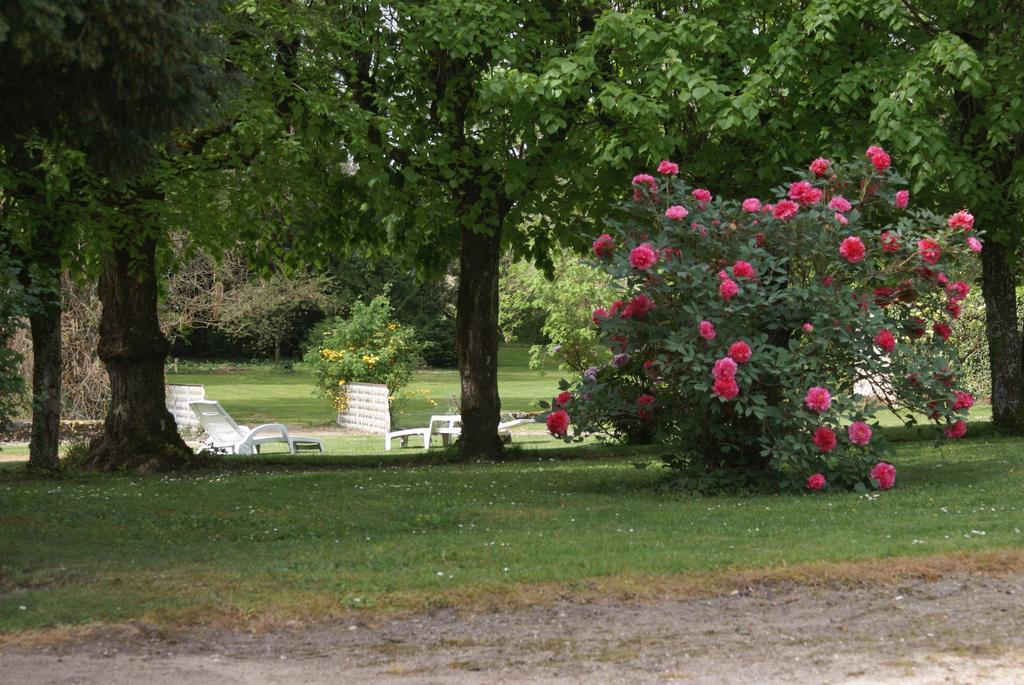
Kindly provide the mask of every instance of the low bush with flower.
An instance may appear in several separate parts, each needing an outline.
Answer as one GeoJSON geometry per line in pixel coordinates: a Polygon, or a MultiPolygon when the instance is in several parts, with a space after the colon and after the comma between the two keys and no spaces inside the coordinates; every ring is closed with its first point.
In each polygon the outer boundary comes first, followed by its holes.
{"type": "Polygon", "coordinates": [[[659,176],[644,174],[634,177],[632,199],[593,243],[593,260],[625,288],[618,299],[597,310],[592,320],[612,355],[610,363],[589,368],[574,383],[562,382],[570,397],[548,421],[552,433],[569,440],[596,433],[633,441],[644,434],[675,448],[666,460],[684,483],[710,489],[721,483],[802,489],[892,487],[896,469],[880,460],[884,442],[873,427],[874,413],[884,405],[911,422],[911,413],[922,412],[938,425],[938,435],[952,440],[964,436],[966,412],[974,398],[958,385],[956,354],[950,339],[961,301],[967,296],[982,245],[971,214],[963,209],[946,218],[912,205],[905,181],[893,171],[889,154],[873,145],[862,160],[842,165],[820,157],[772,199],[747,198],[741,202],[716,197],[709,189],[688,186],[673,163],[659,164],[659,176]],[[872,388],[871,401],[853,393],[857,382],[872,388]]]}
{"type": "Polygon", "coordinates": [[[378,296],[368,303],[356,302],[352,307],[348,317],[332,319],[321,326],[322,333],[306,351],[305,360],[313,369],[317,386],[321,395],[331,400],[338,412],[347,409],[346,386],[350,383],[378,383],[387,385],[392,402],[400,389],[408,383],[414,371],[422,365],[421,346],[414,328],[393,321],[391,306],[387,296],[378,296]]]}

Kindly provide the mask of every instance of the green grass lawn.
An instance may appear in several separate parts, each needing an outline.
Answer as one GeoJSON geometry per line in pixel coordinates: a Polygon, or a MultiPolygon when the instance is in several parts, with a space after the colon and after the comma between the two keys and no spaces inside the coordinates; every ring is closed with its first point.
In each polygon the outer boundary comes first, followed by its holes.
{"type": "MultiPolygon", "coordinates": [[[[10,464],[0,470],[0,632],[59,625],[142,618],[169,622],[325,616],[355,608],[426,607],[445,605],[478,592],[528,591],[548,582],[574,587],[591,579],[675,577],[732,570],[788,567],[796,564],[1021,548],[1024,544],[1024,439],[974,438],[936,450],[920,443],[898,444],[893,460],[900,471],[896,490],[869,495],[699,497],[654,491],[658,469],[637,470],[632,464],[641,455],[633,448],[582,447],[560,452],[522,452],[531,459],[504,464],[368,466],[381,463],[381,454],[317,457],[300,466],[294,457],[235,458],[228,467],[187,476],[76,476],[61,480],[27,480],[10,464]],[[568,454],[586,455],[590,459],[554,460],[568,454]]],[[[422,459],[423,452],[409,450],[388,459],[422,459]]]]}
{"type": "MultiPolygon", "coordinates": [[[[179,364],[179,373],[168,370],[167,381],[173,383],[205,385],[206,398],[218,400],[240,423],[253,424],[272,421],[295,425],[320,426],[334,424],[335,414],[329,401],[316,396],[312,371],[300,363],[288,370],[270,365],[196,364],[179,364]]],[[[503,411],[539,411],[537,400],[549,399],[558,392],[557,386],[559,375],[557,371],[544,375],[528,368],[528,349],[521,346],[508,346],[501,349],[499,355],[499,378],[503,411]]],[[[448,413],[450,397],[460,395],[460,383],[457,369],[424,369],[416,373],[406,390],[407,400],[400,404],[400,424],[404,426],[426,426],[430,414],[448,413]]]]}

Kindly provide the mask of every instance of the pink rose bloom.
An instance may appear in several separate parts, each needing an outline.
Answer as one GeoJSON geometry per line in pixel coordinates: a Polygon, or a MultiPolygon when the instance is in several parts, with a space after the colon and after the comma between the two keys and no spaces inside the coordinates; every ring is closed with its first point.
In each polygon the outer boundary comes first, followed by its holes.
{"type": "Polygon", "coordinates": [[[599,258],[611,257],[615,248],[615,243],[612,237],[607,234],[603,234],[593,241],[592,246],[594,254],[599,258]]]}
{"type": "Polygon", "coordinates": [[[967,243],[970,250],[979,254],[982,250],[983,246],[980,240],[973,236],[967,237],[967,243]]]}
{"type": "Polygon", "coordinates": [[[707,340],[713,340],[716,336],[716,332],[712,323],[706,320],[702,320],[699,324],[699,333],[701,337],[707,340]]]}
{"type": "Polygon", "coordinates": [[[855,236],[849,236],[842,241],[839,248],[839,254],[847,260],[851,264],[860,262],[865,258],[866,252],[866,247],[860,238],[855,236]]]}
{"type": "Polygon", "coordinates": [[[959,420],[943,429],[944,434],[947,439],[956,440],[965,436],[967,431],[967,426],[966,422],[962,420],[959,420]]]}
{"type": "Polygon", "coordinates": [[[923,239],[918,242],[918,251],[921,258],[924,262],[933,265],[937,263],[941,256],[941,249],[939,245],[936,241],[929,239],[923,239]]]}
{"type": "Polygon", "coordinates": [[[717,274],[718,278],[720,282],[725,280],[729,278],[729,274],[726,270],[722,269],[717,274]]]}
{"type": "Polygon", "coordinates": [[[825,387],[815,386],[808,389],[804,402],[806,406],[811,410],[820,414],[828,411],[831,403],[831,396],[829,392],[825,387]]]}
{"type": "Polygon", "coordinates": [[[667,160],[662,160],[659,164],[657,168],[658,173],[665,175],[677,175],[679,171],[679,165],[667,160]]]}
{"type": "Polygon", "coordinates": [[[886,353],[891,353],[895,347],[896,341],[893,333],[884,327],[874,338],[874,343],[886,353]]]}
{"type": "Polygon", "coordinates": [[[897,252],[900,248],[900,243],[897,235],[890,231],[885,231],[881,236],[882,248],[884,252],[897,252]]]}
{"type": "Polygon", "coordinates": [[[909,202],[909,191],[905,190],[900,191],[896,192],[895,197],[894,206],[899,209],[904,209],[908,206],[909,202]]]}
{"type": "Polygon", "coordinates": [[[885,151],[880,151],[871,157],[870,160],[873,166],[879,171],[883,171],[887,169],[891,166],[891,160],[889,155],[885,151]]]}
{"type": "Polygon", "coordinates": [[[970,285],[963,281],[956,281],[946,286],[946,290],[951,300],[960,301],[966,298],[970,291],[970,285]]]}
{"type": "Polygon", "coordinates": [[[555,397],[555,404],[561,407],[565,407],[569,403],[571,399],[571,393],[568,391],[564,391],[555,397]]]}
{"type": "Polygon", "coordinates": [[[716,360],[712,371],[712,375],[716,380],[726,378],[734,378],[738,367],[736,362],[731,358],[727,356],[716,360]]]}
{"type": "Polygon", "coordinates": [[[751,213],[757,213],[761,208],[761,201],[757,198],[748,198],[743,201],[742,205],[742,209],[746,212],[751,213]]]}
{"type": "Polygon", "coordinates": [[[884,462],[880,462],[873,467],[870,472],[870,476],[878,485],[879,489],[886,490],[892,488],[895,482],[896,474],[896,469],[890,464],[884,462]]]}
{"type": "Polygon", "coordinates": [[[679,221],[688,216],[688,210],[683,206],[679,205],[675,205],[667,208],[664,215],[669,219],[676,221],[679,221]]]}
{"type": "Polygon", "coordinates": [[[630,265],[638,269],[644,270],[648,269],[658,262],[658,258],[657,253],[650,243],[642,243],[631,251],[629,258],[630,265]]]}
{"type": "Polygon", "coordinates": [[[807,333],[809,333],[813,331],[814,330],[814,326],[810,323],[809,322],[805,322],[802,326],[802,330],[807,333]]]}
{"type": "Polygon", "coordinates": [[[639,294],[630,300],[623,309],[621,314],[622,318],[644,319],[656,306],[645,294],[639,294]]]}
{"type": "Polygon", "coordinates": [[[790,199],[802,205],[813,205],[820,201],[822,197],[822,191],[806,181],[799,181],[790,184],[788,195],[790,199]]]}
{"type": "Polygon", "coordinates": [[[948,341],[948,340],[952,333],[952,331],[949,325],[943,322],[937,322],[933,324],[933,331],[938,335],[943,338],[944,341],[948,341]]]}
{"type": "Polygon", "coordinates": [[[728,357],[735,361],[738,364],[745,364],[751,357],[752,351],[748,344],[744,341],[736,341],[728,348],[728,357]]]}
{"type": "Polygon", "coordinates": [[[632,182],[633,185],[644,185],[653,189],[657,187],[655,178],[648,174],[638,174],[633,177],[632,182]]]}
{"type": "Polygon", "coordinates": [[[963,391],[955,391],[955,400],[953,406],[953,410],[968,409],[974,405],[975,399],[971,393],[963,391]]]}
{"type": "Polygon", "coordinates": [[[599,326],[608,319],[610,315],[608,311],[602,307],[598,307],[592,311],[592,321],[595,325],[599,326]]]}
{"type": "Polygon", "coordinates": [[[799,205],[791,200],[783,199],[778,202],[774,207],[772,214],[776,219],[785,220],[790,219],[796,215],[799,209],[799,205]]]}
{"type": "Polygon", "coordinates": [[[546,420],[547,429],[554,437],[565,437],[570,421],[570,417],[564,409],[560,409],[549,414],[546,420]]]}
{"type": "Polygon", "coordinates": [[[702,203],[706,203],[711,201],[712,195],[709,190],[705,189],[694,189],[691,194],[698,202],[702,203]]]}
{"type": "Polygon", "coordinates": [[[651,395],[647,394],[641,394],[637,399],[637,415],[644,420],[653,416],[654,411],[653,407],[656,399],[651,395]]]}
{"type": "Polygon", "coordinates": [[[756,278],[756,271],[750,263],[742,260],[737,260],[734,264],[732,269],[733,275],[738,278],[756,278]]]}
{"type": "Polygon", "coordinates": [[[841,213],[837,212],[833,215],[837,222],[844,226],[848,225],[849,221],[846,216],[841,213]]]}
{"type": "Polygon", "coordinates": [[[830,160],[820,157],[813,160],[808,169],[817,176],[820,177],[824,176],[828,172],[830,165],[830,160]]]}
{"type": "Polygon", "coordinates": [[[837,443],[837,439],[835,433],[829,427],[820,426],[814,430],[812,441],[818,448],[820,452],[827,453],[834,449],[837,443]]]}
{"type": "Polygon", "coordinates": [[[820,473],[816,473],[808,477],[807,484],[808,489],[815,491],[821,491],[825,486],[827,481],[824,475],[820,473]]]}
{"type": "Polygon", "coordinates": [[[860,446],[864,446],[868,444],[872,436],[872,429],[864,422],[857,422],[851,424],[847,430],[849,439],[852,443],[860,446]]]}
{"type": "Polygon", "coordinates": [[[739,387],[734,378],[719,378],[714,381],[713,388],[713,392],[717,395],[726,400],[733,400],[739,393],[739,387]]]}
{"type": "Polygon", "coordinates": [[[836,195],[829,203],[828,208],[843,213],[850,211],[852,208],[852,204],[841,195],[836,195]]]}
{"type": "Polygon", "coordinates": [[[648,174],[638,174],[632,178],[632,185],[634,186],[633,199],[638,202],[643,199],[642,187],[646,187],[652,196],[657,194],[657,182],[654,177],[648,174]]]}
{"type": "Polygon", "coordinates": [[[727,278],[720,283],[719,290],[720,295],[727,301],[731,300],[739,291],[739,287],[737,283],[731,279],[727,278]]]}
{"type": "Polygon", "coordinates": [[[872,145],[867,148],[865,155],[869,159],[879,153],[885,153],[884,149],[878,146],[872,145]]]}
{"type": "Polygon", "coordinates": [[[972,214],[965,210],[960,210],[948,218],[948,226],[953,229],[960,229],[966,231],[972,230],[974,223],[974,218],[972,214]]]}

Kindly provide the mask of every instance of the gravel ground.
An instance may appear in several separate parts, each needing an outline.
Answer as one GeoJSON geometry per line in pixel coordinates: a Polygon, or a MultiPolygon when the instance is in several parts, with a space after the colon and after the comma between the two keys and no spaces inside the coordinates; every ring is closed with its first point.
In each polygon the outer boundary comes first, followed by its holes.
{"type": "Polygon", "coordinates": [[[824,587],[786,582],[760,585],[722,596],[649,602],[567,602],[506,612],[472,613],[444,610],[397,619],[358,614],[346,621],[255,633],[202,628],[174,634],[144,625],[101,627],[71,639],[40,646],[9,644],[0,650],[0,683],[204,684],[215,683],[608,683],[1024,683],[1024,575],[988,575],[959,573],[935,580],[913,579],[887,584],[824,587]]]}

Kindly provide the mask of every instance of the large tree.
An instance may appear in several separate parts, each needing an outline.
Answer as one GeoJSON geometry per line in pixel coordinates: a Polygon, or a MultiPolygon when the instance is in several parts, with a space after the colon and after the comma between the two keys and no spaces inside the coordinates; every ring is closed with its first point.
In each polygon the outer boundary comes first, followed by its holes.
{"type": "MultiPolygon", "coordinates": [[[[36,208],[54,205],[47,180],[54,166],[40,152],[56,148],[81,151],[89,174],[108,178],[102,183],[119,185],[143,171],[158,154],[158,146],[174,127],[188,126],[203,114],[219,80],[207,62],[212,38],[203,32],[204,23],[217,12],[217,0],[108,0],[99,3],[88,0],[18,0],[6,4],[0,12],[0,95],[5,104],[0,113],[0,145],[6,170],[4,192],[11,202],[4,207],[2,239],[19,255],[25,276],[41,294],[30,318],[35,350],[33,421],[30,464],[39,468],[56,467],[59,432],[60,322],[59,275],[63,266],[81,266],[82,246],[76,238],[74,220],[63,207],[59,215],[36,212],[36,208]],[[19,215],[18,229],[8,226],[8,216],[19,215]]],[[[103,278],[127,291],[140,273],[143,284],[146,278],[115,245],[114,251],[98,250],[103,278]]],[[[132,323],[129,316],[107,330],[126,330],[132,323]]],[[[145,262],[148,252],[143,238],[141,251],[133,253],[145,262]]],[[[121,223],[119,231],[129,236],[135,228],[121,223]]],[[[149,392],[155,396],[161,388],[149,385],[149,392]]]]}

